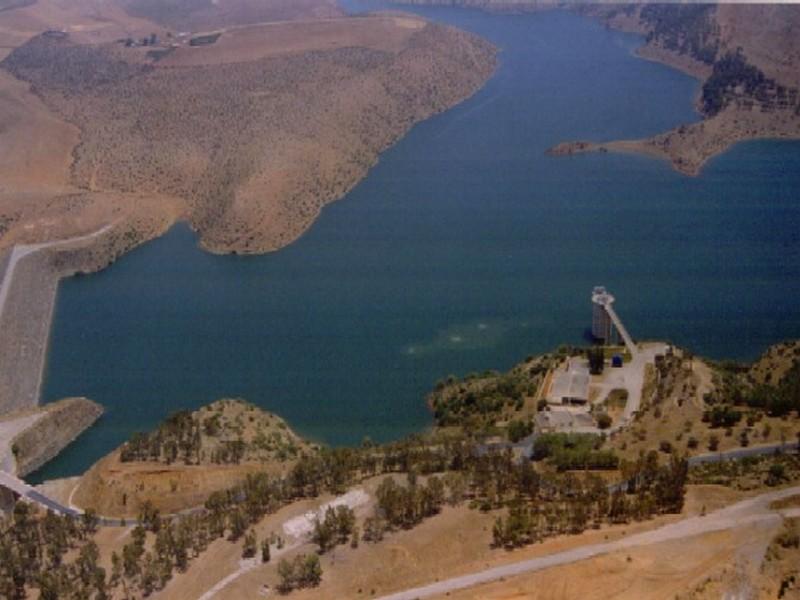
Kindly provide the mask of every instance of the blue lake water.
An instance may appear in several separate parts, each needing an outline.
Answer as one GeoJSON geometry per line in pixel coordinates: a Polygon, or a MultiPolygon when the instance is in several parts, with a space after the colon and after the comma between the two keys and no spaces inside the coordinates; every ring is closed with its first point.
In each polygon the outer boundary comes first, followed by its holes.
{"type": "Polygon", "coordinates": [[[280,252],[258,257],[212,256],[198,249],[192,232],[184,225],[127,255],[100,274],[64,280],[60,286],[43,395],[45,401],[82,394],[104,404],[108,413],[71,447],[30,479],[75,475],[138,430],[149,429],[175,409],[197,407],[223,396],[241,396],[283,416],[302,434],[334,445],[393,439],[424,428],[431,422],[423,397],[439,377],[490,368],[505,369],[527,356],[567,343],[581,343],[590,318],[589,290],[604,283],[617,297],[617,309],[634,337],[668,339],[710,357],[754,358],[769,344],[800,333],[800,143],[758,142],[742,144],[712,161],[698,178],[682,177],[666,163],[639,156],[608,154],[548,158],[544,149],[562,140],[631,138],[649,135],[698,118],[691,106],[698,82],[664,66],[635,58],[631,53],[641,40],[564,11],[513,17],[439,7],[415,11],[481,34],[501,47],[500,67],[494,78],[471,100],[412,129],[346,198],[328,207],[305,236],[280,252]]]}

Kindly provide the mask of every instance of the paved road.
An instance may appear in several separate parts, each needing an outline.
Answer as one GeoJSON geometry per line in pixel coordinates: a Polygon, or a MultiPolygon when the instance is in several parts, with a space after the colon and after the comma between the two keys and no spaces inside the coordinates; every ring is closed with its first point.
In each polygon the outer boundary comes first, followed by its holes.
{"type": "Polygon", "coordinates": [[[29,500],[43,507],[63,515],[78,516],[81,514],[79,511],[64,505],[38,492],[31,486],[13,475],[6,472],[0,471],[0,485],[12,491],[21,497],[29,500]]]}
{"type": "Polygon", "coordinates": [[[416,600],[444,594],[509,577],[537,571],[635,547],[694,537],[701,534],[736,528],[755,523],[773,521],[776,525],[784,516],[793,517],[800,515],[800,509],[778,511],[770,509],[769,505],[776,500],[800,493],[800,485],[775,492],[766,493],[700,517],[693,517],[646,532],[632,535],[613,542],[587,545],[570,550],[500,566],[418,587],[382,597],[376,600],[416,600]]]}
{"type": "Polygon", "coordinates": [[[798,443],[788,442],[784,443],[735,449],[722,452],[705,454],[690,457],[688,460],[690,466],[702,464],[721,462],[728,460],[733,460],[751,457],[771,455],[780,452],[787,453],[793,451],[800,451],[800,446],[798,443]]]}

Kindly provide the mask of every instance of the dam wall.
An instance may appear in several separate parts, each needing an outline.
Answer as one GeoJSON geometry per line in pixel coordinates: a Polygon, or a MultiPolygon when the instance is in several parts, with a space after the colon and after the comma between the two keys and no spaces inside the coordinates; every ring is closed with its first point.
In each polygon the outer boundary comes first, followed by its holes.
{"type": "Polygon", "coordinates": [[[18,261],[12,273],[4,273],[13,276],[0,317],[0,403],[0,414],[35,408],[38,404],[43,370],[46,358],[48,339],[59,279],[59,275],[52,266],[49,251],[43,250],[28,255],[18,261]]]}

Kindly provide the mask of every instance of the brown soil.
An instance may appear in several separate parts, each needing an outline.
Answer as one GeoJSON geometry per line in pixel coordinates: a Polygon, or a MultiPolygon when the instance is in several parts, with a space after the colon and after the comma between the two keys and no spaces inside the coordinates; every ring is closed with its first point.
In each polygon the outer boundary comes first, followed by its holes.
{"type": "Polygon", "coordinates": [[[784,523],[783,529],[773,539],[767,551],[761,575],[758,581],[759,585],[760,598],[782,598],[786,600],[800,600],[800,547],[796,542],[800,534],[800,519],[787,519],[784,523]]]}
{"type": "Polygon", "coordinates": [[[245,479],[248,474],[266,470],[264,466],[254,463],[246,463],[238,465],[198,465],[187,466],[179,464],[168,466],[157,463],[120,463],[118,450],[97,463],[83,476],[71,500],[77,507],[94,509],[101,515],[113,517],[136,518],[143,502],[149,501],[166,515],[203,504],[211,493],[229,488],[245,479]]]}
{"type": "Polygon", "coordinates": [[[800,507],[800,495],[792,496],[773,503],[770,508],[779,509],[792,508],[796,507],[800,507]]]}

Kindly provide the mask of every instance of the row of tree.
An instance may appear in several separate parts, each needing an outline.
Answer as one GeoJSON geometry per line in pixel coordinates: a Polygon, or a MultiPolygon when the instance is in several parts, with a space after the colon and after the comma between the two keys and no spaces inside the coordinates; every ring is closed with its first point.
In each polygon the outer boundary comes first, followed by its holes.
{"type": "Polygon", "coordinates": [[[533,543],[554,535],[582,533],[589,526],[598,527],[605,523],[626,523],[632,519],[643,520],[664,513],[677,513],[682,510],[688,469],[687,460],[673,457],[669,465],[659,466],[657,456],[654,452],[627,466],[629,478],[626,485],[610,489],[599,477],[590,477],[584,483],[577,480],[565,481],[565,486],[557,495],[541,496],[534,501],[517,497],[510,504],[507,516],[496,518],[493,529],[493,544],[498,547],[513,548],[533,543]]]}

